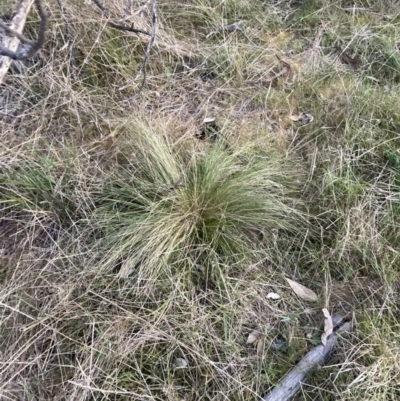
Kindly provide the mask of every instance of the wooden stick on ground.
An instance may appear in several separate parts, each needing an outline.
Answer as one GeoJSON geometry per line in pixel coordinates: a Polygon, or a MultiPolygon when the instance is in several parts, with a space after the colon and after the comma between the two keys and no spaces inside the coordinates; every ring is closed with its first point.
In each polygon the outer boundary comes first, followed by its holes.
{"type": "MultiPolygon", "coordinates": [[[[333,333],[329,337],[325,346],[321,344],[309,351],[300,361],[283,379],[279,384],[262,399],[262,401],[289,401],[300,389],[302,383],[305,383],[307,377],[313,370],[327,362],[331,356],[333,351],[337,345],[338,341],[338,337],[337,333],[333,333]]],[[[351,322],[346,322],[339,327],[338,330],[346,332],[351,330],[351,322]]]]}
{"type": "Polygon", "coordinates": [[[2,24],[5,31],[4,37],[0,39],[0,85],[11,65],[12,60],[24,60],[33,57],[43,45],[47,26],[48,16],[42,4],[41,0],[20,0],[13,18],[8,26],[4,27],[4,24],[2,24]],[[34,2],[40,18],[40,23],[38,35],[38,39],[36,41],[32,41],[24,37],[22,33],[28,14],[34,2]],[[20,42],[22,42],[29,45],[27,50],[22,51],[18,51],[18,46],[20,42]]]}
{"type": "MultiPolygon", "coordinates": [[[[23,29],[25,25],[27,16],[35,0],[20,0],[17,9],[13,18],[9,26],[13,30],[20,34],[22,34],[23,29]]],[[[5,35],[2,39],[2,41],[0,37],[0,46],[5,48],[13,52],[17,51],[20,40],[18,37],[5,35]]],[[[13,60],[6,56],[0,56],[0,84],[1,84],[7,72],[10,67],[13,60]]]]}

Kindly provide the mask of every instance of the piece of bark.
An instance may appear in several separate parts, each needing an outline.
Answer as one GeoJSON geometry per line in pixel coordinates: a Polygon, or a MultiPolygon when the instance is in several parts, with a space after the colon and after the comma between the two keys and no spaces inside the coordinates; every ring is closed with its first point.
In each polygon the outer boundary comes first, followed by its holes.
{"type": "MultiPolygon", "coordinates": [[[[309,351],[300,361],[282,380],[279,384],[264,397],[263,396],[262,401],[288,401],[300,390],[301,384],[306,382],[307,376],[314,370],[328,361],[331,356],[333,351],[337,345],[338,341],[338,336],[336,332],[330,335],[325,346],[321,344],[309,351]]],[[[338,330],[346,332],[351,330],[351,322],[346,322],[340,326],[338,330]]]]}
{"type": "MultiPolygon", "coordinates": [[[[32,6],[35,0],[20,0],[15,13],[9,26],[13,30],[21,34],[25,25],[27,17],[32,6]]],[[[19,37],[5,35],[0,42],[0,45],[14,52],[17,51],[20,41],[19,37]]],[[[13,60],[6,56],[0,56],[0,84],[1,84],[10,67],[13,60]]]]}

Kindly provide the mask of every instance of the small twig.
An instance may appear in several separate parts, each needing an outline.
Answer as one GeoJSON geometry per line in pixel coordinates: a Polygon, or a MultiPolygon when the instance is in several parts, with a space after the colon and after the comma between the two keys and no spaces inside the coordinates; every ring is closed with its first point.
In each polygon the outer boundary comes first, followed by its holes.
{"type": "MultiPolygon", "coordinates": [[[[146,0],[142,6],[137,10],[134,12],[127,13],[127,14],[125,17],[120,20],[120,21],[124,21],[129,19],[134,16],[144,17],[143,16],[144,12],[147,7],[148,7],[152,0],[146,0]]],[[[127,10],[125,11],[127,12],[127,10]]]]}
{"type": "MultiPolygon", "coordinates": [[[[140,29],[134,28],[133,26],[129,26],[117,24],[110,21],[108,21],[108,25],[115,29],[123,31],[126,31],[138,34],[143,34],[151,37],[151,33],[148,32],[140,29]]],[[[102,12],[104,16],[108,19],[110,19],[110,17],[107,11],[103,5],[101,4],[99,0],[92,0],[95,4],[102,12]]]]}
{"type": "Polygon", "coordinates": [[[110,18],[108,13],[105,8],[100,2],[100,1],[97,0],[93,0],[93,1],[96,5],[102,12],[106,17],[106,18],[110,18]]]}
{"type": "Polygon", "coordinates": [[[15,52],[0,45],[0,55],[6,56],[14,60],[25,60],[34,56],[39,50],[43,46],[45,39],[45,35],[47,27],[48,15],[44,9],[42,5],[41,0],[35,0],[35,5],[37,9],[39,15],[41,19],[39,28],[38,37],[37,41],[31,41],[27,39],[22,35],[10,28],[12,35],[17,37],[21,41],[24,43],[28,43],[31,47],[26,51],[21,52],[15,51],[15,52]],[[25,39],[21,40],[21,38],[22,37],[25,39]]]}
{"type": "Polygon", "coordinates": [[[133,79],[130,80],[126,85],[119,87],[119,90],[123,90],[132,85],[140,75],[144,75],[143,76],[142,82],[138,90],[140,92],[143,88],[145,86],[147,74],[146,76],[146,69],[151,50],[155,42],[156,35],[157,29],[157,17],[156,0],[151,0],[152,12],[152,17],[150,39],[147,46],[146,52],[144,56],[143,62],[140,68],[133,79]]]}
{"type": "Polygon", "coordinates": [[[140,33],[149,36],[151,36],[151,33],[148,32],[140,29],[137,29],[132,26],[131,27],[123,25],[116,24],[112,22],[109,22],[109,25],[113,28],[118,30],[131,32],[139,34],[140,33]]]}
{"type": "Polygon", "coordinates": [[[76,64],[75,49],[73,45],[72,34],[70,27],[69,22],[68,16],[63,4],[62,0],[57,0],[57,1],[59,5],[62,17],[64,22],[65,28],[65,32],[69,49],[69,57],[71,72],[71,77],[75,80],[77,80],[76,68],[76,64]]]}

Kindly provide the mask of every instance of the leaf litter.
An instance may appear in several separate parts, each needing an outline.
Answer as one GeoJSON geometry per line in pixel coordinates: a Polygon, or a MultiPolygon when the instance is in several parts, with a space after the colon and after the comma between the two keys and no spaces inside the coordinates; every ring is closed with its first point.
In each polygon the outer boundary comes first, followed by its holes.
{"type": "Polygon", "coordinates": [[[321,337],[321,341],[324,346],[326,346],[328,337],[333,333],[333,329],[334,327],[332,317],[329,312],[326,308],[323,308],[322,311],[324,315],[325,319],[324,324],[324,332],[321,337]]]}
{"type": "Polygon", "coordinates": [[[295,294],[304,300],[314,302],[318,300],[318,297],[316,293],[310,289],[299,283],[295,281],[288,278],[285,278],[288,283],[295,294]]]}

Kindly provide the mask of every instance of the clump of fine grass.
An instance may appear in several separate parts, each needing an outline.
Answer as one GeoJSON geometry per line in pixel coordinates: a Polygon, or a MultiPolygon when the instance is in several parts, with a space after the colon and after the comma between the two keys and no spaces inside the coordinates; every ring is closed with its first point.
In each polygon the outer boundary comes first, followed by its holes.
{"type": "Polygon", "coordinates": [[[37,151],[34,157],[28,157],[11,166],[4,165],[1,202],[11,208],[49,216],[65,229],[73,225],[87,232],[95,231],[105,253],[103,267],[114,268],[119,264],[120,275],[127,277],[136,270],[140,278],[155,279],[163,269],[168,271],[172,265],[181,270],[187,259],[192,264],[202,264],[209,267],[214,262],[228,261],[232,265],[251,260],[271,260],[274,247],[271,241],[273,231],[278,238],[281,232],[301,233],[306,224],[305,214],[301,210],[301,202],[294,196],[295,180],[299,178],[288,164],[274,157],[250,155],[240,149],[225,149],[222,143],[211,144],[202,150],[175,146],[144,123],[132,121],[121,127],[117,146],[120,150],[114,159],[103,158],[96,168],[90,167],[90,154],[66,146],[62,152],[52,152],[52,148],[37,151]]]}
{"type": "Polygon", "coordinates": [[[126,162],[123,168],[109,169],[103,196],[99,200],[101,205],[95,213],[99,226],[104,228],[106,240],[111,249],[109,262],[124,259],[121,275],[127,276],[137,268],[143,275],[156,277],[161,270],[188,258],[199,263],[209,264],[211,254],[223,259],[229,258],[232,264],[253,258],[268,258],[269,240],[272,230],[279,230],[295,232],[303,229],[305,218],[289,192],[293,187],[290,167],[285,171],[279,160],[248,156],[242,150],[226,149],[219,143],[211,145],[201,152],[191,149],[178,148],[144,125],[137,125],[125,126],[125,142],[124,151],[126,162]]]}

